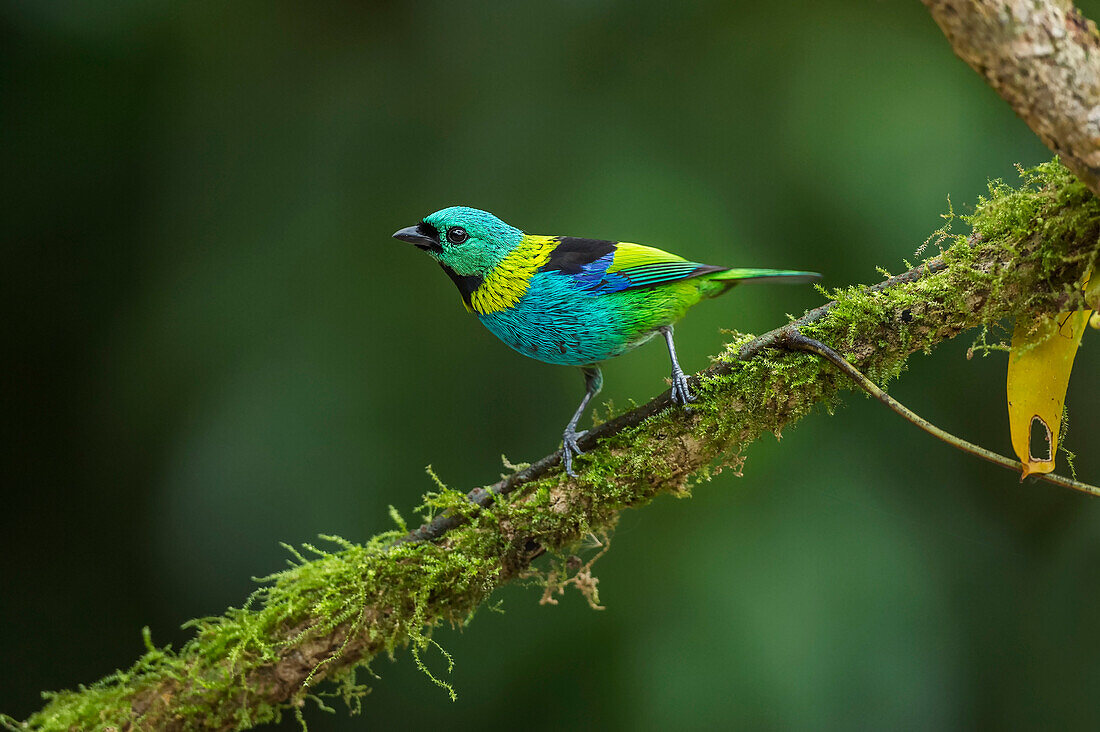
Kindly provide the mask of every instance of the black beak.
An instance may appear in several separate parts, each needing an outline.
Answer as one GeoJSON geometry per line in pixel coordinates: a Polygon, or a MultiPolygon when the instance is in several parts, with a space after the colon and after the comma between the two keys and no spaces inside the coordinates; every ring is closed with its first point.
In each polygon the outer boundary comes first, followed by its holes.
{"type": "Polygon", "coordinates": [[[393,234],[393,238],[411,243],[423,250],[441,250],[441,245],[438,237],[438,233],[429,225],[422,223],[415,226],[407,227],[398,231],[393,234]]]}

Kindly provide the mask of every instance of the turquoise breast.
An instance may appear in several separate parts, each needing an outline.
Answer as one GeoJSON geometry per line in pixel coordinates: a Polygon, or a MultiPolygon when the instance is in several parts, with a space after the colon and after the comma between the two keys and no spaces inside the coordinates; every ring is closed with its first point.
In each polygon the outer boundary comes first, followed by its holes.
{"type": "Polygon", "coordinates": [[[585,365],[599,362],[621,354],[635,345],[623,330],[621,319],[606,299],[578,289],[569,278],[550,273],[539,273],[534,276],[527,291],[516,305],[501,311],[477,315],[482,323],[507,345],[526,356],[548,363],[562,365],[585,365]]]}

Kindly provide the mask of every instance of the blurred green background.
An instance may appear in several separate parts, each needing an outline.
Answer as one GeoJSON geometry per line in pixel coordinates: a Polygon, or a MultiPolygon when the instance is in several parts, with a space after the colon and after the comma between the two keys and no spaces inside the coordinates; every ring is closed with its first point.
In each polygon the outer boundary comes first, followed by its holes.
{"type": "MultiPolygon", "coordinates": [[[[422,470],[429,463],[449,485],[472,488],[498,476],[501,456],[528,461],[551,451],[582,390],[578,373],[518,357],[466,314],[452,285],[427,258],[389,235],[434,210],[458,202],[488,209],[528,231],[633,240],[663,246],[703,262],[819,269],[830,286],[879,280],[875,265],[899,272],[948,205],[966,212],[992,176],[1015,180],[1014,164],[1046,161],[1051,154],[950,48],[918,2],[673,3],[614,0],[490,3],[8,1],[0,5],[0,145],[3,151],[3,509],[0,513],[0,710],[22,717],[39,706],[38,691],[90,682],[136,659],[146,623],[158,644],[183,642],[182,622],[241,602],[259,576],[284,566],[279,541],[302,542],[330,532],[358,541],[389,526],[388,503],[408,514],[431,483],[422,470]]],[[[610,552],[596,567],[606,611],[594,612],[573,592],[556,607],[539,607],[537,589],[502,589],[503,616],[483,611],[469,627],[436,634],[455,659],[456,704],[415,669],[411,659],[382,660],[362,717],[308,712],[314,730],[409,726],[646,729],[918,729],[1036,727],[1095,730],[1100,716],[1100,504],[1045,484],[1027,483],[936,442],[855,394],[834,417],[821,414],[752,447],[743,479],[727,472],[682,502],[667,497],[623,516],[610,552]]],[[[1003,354],[966,361],[969,333],[913,363],[891,392],[920,413],[955,433],[1008,453],[1003,354]]],[[[724,327],[761,333],[822,300],[812,289],[758,287],[698,307],[677,330],[681,361],[696,371],[721,347],[724,327]]],[[[1099,481],[1100,333],[1087,334],[1069,392],[1069,445],[1084,480],[1099,481]]],[[[607,365],[604,398],[622,406],[663,391],[668,358],[656,345],[607,365]]]]}

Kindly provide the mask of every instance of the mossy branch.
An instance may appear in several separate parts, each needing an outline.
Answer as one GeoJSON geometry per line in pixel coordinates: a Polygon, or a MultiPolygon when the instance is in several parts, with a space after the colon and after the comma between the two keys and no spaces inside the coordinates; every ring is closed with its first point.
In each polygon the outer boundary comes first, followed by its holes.
{"type": "MultiPolygon", "coordinates": [[[[487,496],[483,508],[471,504],[464,493],[443,487],[427,496],[421,510],[430,516],[448,514],[457,520],[439,541],[398,543],[408,530],[394,511],[399,527],[360,545],[330,536],[331,550],[306,545],[307,557],[293,549],[293,566],[271,577],[239,608],[190,623],[196,636],[177,652],[152,646],[134,666],[87,687],[48,695],[48,704],[26,722],[5,721],[17,729],[242,729],[300,711],[310,698],[319,701],[318,683],[336,681],[334,692],[356,710],[365,689],[355,678],[373,657],[409,645],[420,668],[428,669],[422,655],[433,648],[432,631],[442,624],[463,625],[498,585],[530,576],[531,559],[546,550],[562,557],[586,537],[611,532],[622,509],[641,507],[662,493],[682,494],[726,465],[741,469],[744,451],[761,433],[777,433],[821,405],[831,405],[852,382],[812,354],[772,350],[768,339],[745,336],[737,337],[694,383],[699,400],[691,412],[667,408],[667,394],[596,429],[576,481],[565,477],[550,457],[508,479],[511,496],[487,496]]],[[[929,349],[967,329],[1024,313],[1056,312],[1080,305],[1080,280],[1100,254],[1100,202],[1065,168],[1054,161],[1027,172],[1019,190],[996,182],[968,218],[969,235],[939,234],[940,254],[906,275],[876,287],[854,286],[830,293],[834,300],[800,320],[801,331],[831,346],[881,385],[899,373],[910,353],[929,349]]],[[[585,564],[563,559],[546,579],[559,588],[571,576],[594,597],[594,583],[585,564]]]]}

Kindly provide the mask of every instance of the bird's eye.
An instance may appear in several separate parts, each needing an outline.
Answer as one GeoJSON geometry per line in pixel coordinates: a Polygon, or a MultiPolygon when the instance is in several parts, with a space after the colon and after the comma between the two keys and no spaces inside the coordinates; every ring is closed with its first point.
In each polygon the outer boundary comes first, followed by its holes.
{"type": "Polygon", "coordinates": [[[457,245],[464,243],[469,237],[468,233],[464,228],[455,226],[449,229],[447,233],[447,238],[450,243],[457,245]]]}

